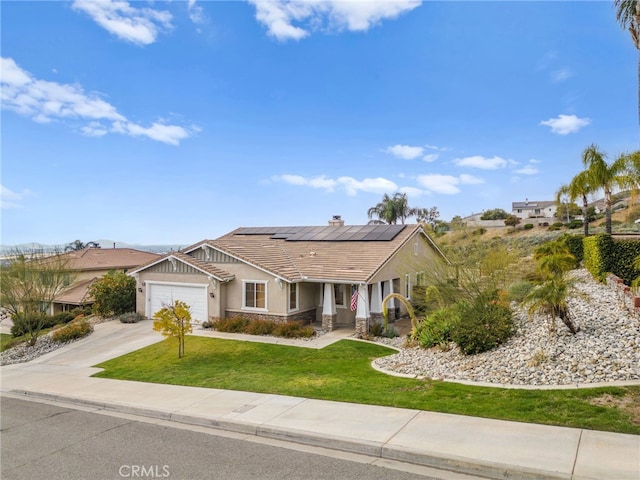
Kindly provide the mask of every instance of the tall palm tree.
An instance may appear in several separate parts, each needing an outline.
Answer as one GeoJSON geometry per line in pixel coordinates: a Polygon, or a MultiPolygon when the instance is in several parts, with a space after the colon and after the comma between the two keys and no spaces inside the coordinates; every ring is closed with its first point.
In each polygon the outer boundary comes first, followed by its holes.
{"type": "Polygon", "coordinates": [[[639,123],[640,121],[640,1],[636,0],[614,0],[614,6],[616,9],[616,18],[622,27],[629,30],[635,47],[639,50],[638,65],[638,107],[639,123]]]}
{"type": "Polygon", "coordinates": [[[397,224],[399,220],[403,225],[409,216],[415,215],[416,209],[410,208],[408,204],[408,199],[406,193],[395,193],[392,198],[388,194],[384,194],[382,201],[375,206],[370,208],[367,213],[370,220],[368,224],[397,224]],[[372,218],[377,216],[377,219],[372,218]]]}
{"type": "Polygon", "coordinates": [[[604,193],[606,225],[606,233],[611,234],[612,191],[616,187],[624,188],[625,183],[626,165],[626,160],[624,156],[620,157],[610,165],[605,161],[606,155],[598,149],[597,145],[593,144],[584,150],[582,157],[588,184],[594,189],[602,189],[604,193]]]}
{"type": "Polygon", "coordinates": [[[588,174],[584,171],[575,175],[569,184],[561,186],[556,195],[556,202],[559,202],[562,195],[567,195],[569,199],[569,203],[573,202],[579,198],[582,200],[582,208],[584,231],[584,235],[588,236],[589,232],[588,195],[594,191],[589,182],[588,174]]]}

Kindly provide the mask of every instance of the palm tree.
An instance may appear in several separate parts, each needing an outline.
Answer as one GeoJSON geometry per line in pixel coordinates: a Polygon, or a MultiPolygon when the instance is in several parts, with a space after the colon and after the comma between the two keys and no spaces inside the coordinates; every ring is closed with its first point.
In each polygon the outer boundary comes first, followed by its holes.
{"type": "Polygon", "coordinates": [[[622,27],[629,30],[635,47],[639,50],[638,65],[638,107],[639,123],[640,121],[640,2],[637,0],[614,0],[614,6],[616,9],[616,18],[622,27]]]}
{"type": "Polygon", "coordinates": [[[569,281],[562,277],[559,276],[555,277],[551,277],[531,290],[524,299],[524,303],[529,305],[528,313],[532,314],[537,312],[545,314],[547,317],[549,334],[555,334],[556,330],[556,318],[560,318],[570,331],[574,334],[579,331],[579,327],[573,322],[571,313],[568,304],[568,300],[572,285],[569,281]]]}
{"type": "Polygon", "coordinates": [[[572,281],[566,279],[565,274],[575,266],[575,258],[569,251],[568,247],[562,241],[554,241],[543,244],[534,250],[534,257],[538,262],[538,269],[545,279],[525,296],[523,303],[529,305],[529,314],[539,312],[547,316],[549,334],[556,334],[556,318],[560,319],[574,335],[579,329],[572,319],[568,303],[568,299],[572,291],[572,281]]]}
{"type": "Polygon", "coordinates": [[[70,243],[65,246],[65,251],[77,251],[82,250],[86,248],[100,248],[100,245],[94,241],[90,241],[85,244],[80,240],[76,240],[70,243]]]}
{"type": "Polygon", "coordinates": [[[597,145],[593,144],[584,150],[582,157],[583,163],[586,168],[584,172],[586,176],[586,182],[592,189],[592,191],[602,189],[604,193],[606,224],[606,233],[611,234],[612,190],[616,187],[624,188],[626,177],[626,160],[623,155],[610,165],[605,160],[606,155],[598,149],[597,145]]]}
{"type": "Polygon", "coordinates": [[[410,208],[408,204],[408,199],[406,193],[395,193],[392,198],[388,194],[384,194],[382,201],[375,206],[370,208],[367,213],[370,220],[368,224],[397,224],[399,220],[403,225],[408,216],[415,215],[416,209],[410,208]],[[373,219],[374,215],[377,219],[373,219]]]}
{"type": "Polygon", "coordinates": [[[567,195],[569,199],[569,203],[573,202],[579,198],[582,198],[582,208],[584,231],[584,235],[588,236],[589,232],[588,195],[593,192],[593,189],[589,183],[589,178],[584,170],[575,176],[568,185],[562,185],[556,194],[556,202],[560,203],[560,199],[563,195],[567,195]]]}

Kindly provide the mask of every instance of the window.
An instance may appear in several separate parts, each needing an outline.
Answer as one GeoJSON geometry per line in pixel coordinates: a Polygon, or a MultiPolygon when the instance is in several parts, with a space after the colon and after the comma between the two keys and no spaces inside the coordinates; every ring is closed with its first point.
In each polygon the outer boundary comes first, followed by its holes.
{"type": "Polygon", "coordinates": [[[244,308],[262,309],[266,309],[266,282],[254,282],[248,281],[244,283],[244,308]]]}
{"type": "Polygon", "coordinates": [[[345,306],[345,285],[343,284],[334,284],[334,290],[335,302],[336,306],[345,306]]]}
{"type": "Polygon", "coordinates": [[[416,285],[421,287],[425,287],[426,285],[426,274],[423,272],[418,272],[416,275],[416,285]]]}
{"type": "Polygon", "coordinates": [[[297,285],[296,283],[293,283],[289,284],[289,310],[297,310],[298,308],[298,292],[297,285]]]}
{"type": "Polygon", "coordinates": [[[405,277],[405,297],[408,299],[412,298],[411,297],[411,278],[410,274],[406,274],[405,277]]]}

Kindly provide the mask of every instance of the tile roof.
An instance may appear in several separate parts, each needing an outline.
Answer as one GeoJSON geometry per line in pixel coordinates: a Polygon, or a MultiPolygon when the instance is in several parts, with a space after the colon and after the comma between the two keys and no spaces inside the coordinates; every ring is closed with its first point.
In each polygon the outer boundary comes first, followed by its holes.
{"type": "Polygon", "coordinates": [[[88,292],[90,287],[98,278],[98,277],[78,283],[71,286],[55,298],[54,302],[59,303],[76,305],[80,305],[93,302],[93,297],[92,299],[88,292]]]}
{"type": "MultiPolygon", "coordinates": [[[[305,280],[331,280],[349,282],[366,282],[411,238],[416,234],[424,234],[421,225],[404,225],[392,239],[380,241],[348,240],[344,241],[302,240],[290,241],[272,233],[306,227],[278,227],[266,229],[264,235],[253,232],[246,234],[247,229],[237,229],[214,240],[205,240],[186,248],[183,252],[188,253],[206,244],[225,253],[290,281],[305,280]]],[[[354,226],[336,226],[330,228],[346,232],[354,226]]]]}
{"type": "Polygon", "coordinates": [[[72,270],[79,271],[122,269],[130,269],[161,257],[161,255],[128,248],[118,248],[112,249],[104,248],[87,248],[82,250],[63,253],[62,258],[68,260],[68,268],[72,270]]]}

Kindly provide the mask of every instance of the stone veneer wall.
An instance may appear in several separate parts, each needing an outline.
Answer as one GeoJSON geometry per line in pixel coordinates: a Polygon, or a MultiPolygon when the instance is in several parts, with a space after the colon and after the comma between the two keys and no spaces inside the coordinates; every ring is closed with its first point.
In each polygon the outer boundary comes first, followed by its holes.
{"type": "Polygon", "coordinates": [[[314,322],[316,318],[316,310],[314,307],[313,309],[294,313],[286,316],[280,315],[271,315],[267,313],[247,312],[225,311],[225,318],[240,317],[252,320],[270,320],[283,323],[288,322],[299,321],[305,323],[305,324],[314,322]]]}

